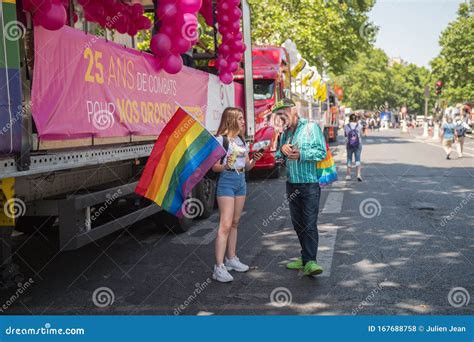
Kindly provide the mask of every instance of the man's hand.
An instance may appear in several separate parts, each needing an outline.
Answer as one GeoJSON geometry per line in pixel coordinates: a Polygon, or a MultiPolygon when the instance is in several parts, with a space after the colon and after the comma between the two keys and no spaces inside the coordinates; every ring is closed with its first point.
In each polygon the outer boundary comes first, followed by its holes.
{"type": "Polygon", "coordinates": [[[281,146],[281,151],[285,156],[289,157],[289,155],[293,153],[293,145],[291,144],[285,144],[281,146]]]}
{"type": "Polygon", "coordinates": [[[300,151],[298,150],[293,150],[293,152],[288,155],[288,159],[293,160],[299,160],[300,158],[300,151]]]}

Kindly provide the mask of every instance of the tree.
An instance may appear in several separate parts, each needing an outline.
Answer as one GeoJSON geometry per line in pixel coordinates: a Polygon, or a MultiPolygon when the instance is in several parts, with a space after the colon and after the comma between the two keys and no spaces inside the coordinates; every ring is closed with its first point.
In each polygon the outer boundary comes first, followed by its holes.
{"type": "Polygon", "coordinates": [[[441,49],[440,54],[430,62],[433,72],[433,82],[439,79],[444,83],[442,98],[446,99],[449,103],[453,104],[474,99],[474,60],[473,56],[474,46],[474,0],[470,0],[469,4],[465,3],[461,4],[458,11],[458,16],[455,21],[451,22],[445,30],[441,33],[439,41],[441,49]]]}
{"type": "Polygon", "coordinates": [[[402,106],[406,106],[411,114],[418,114],[420,115],[424,113],[424,86],[430,82],[430,73],[428,69],[411,64],[395,63],[389,63],[389,59],[385,52],[379,49],[373,49],[359,54],[357,62],[350,66],[345,73],[334,78],[336,83],[344,88],[344,104],[354,109],[362,109],[380,111],[385,109],[385,105],[387,102],[390,109],[398,111],[402,106]]]}
{"type": "Polygon", "coordinates": [[[388,58],[382,50],[374,48],[367,52],[359,53],[356,63],[352,64],[343,75],[333,77],[336,83],[344,88],[344,104],[354,109],[380,110],[386,102],[390,103],[393,99],[390,92],[391,86],[393,82],[388,63],[388,58]]]}
{"type": "Polygon", "coordinates": [[[375,0],[328,0],[324,1],[304,0],[249,0],[252,11],[252,33],[254,44],[269,44],[280,45],[288,38],[293,40],[304,58],[311,64],[317,66],[320,71],[326,69],[337,74],[341,73],[351,62],[355,61],[359,52],[369,49],[375,37],[376,27],[369,23],[367,14],[374,4],[375,0]]]}
{"type": "MultiPolygon", "coordinates": [[[[431,73],[427,68],[419,67],[414,64],[405,65],[401,64],[394,64],[390,69],[392,80],[392,85],[390,90],[393,103],[392,104],[394,108],[398,109],[405,105],[408,109],[409,113],[413,114],[424,115],[424,105],[425,101],[424,96],[424,89],[426,85],[429,85],[431,78],[431,73]]],[[[430,100],[430,105],[434,104],[433,96],[430,100]]]]}

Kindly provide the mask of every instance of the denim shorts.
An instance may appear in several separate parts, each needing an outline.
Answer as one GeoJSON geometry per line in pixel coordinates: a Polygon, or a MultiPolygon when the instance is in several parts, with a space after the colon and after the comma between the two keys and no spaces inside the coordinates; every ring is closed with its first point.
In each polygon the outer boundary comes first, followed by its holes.
{"type": "Polygon", "coordinates": [[[244,172],[239,174],[234,171],[224,171],[219,174],[219,178],[217,183],[217,187],[216,196],[220,197],[223,196],[229,197],[244,196],[246,195],[246,185],[245,174],[244,172]]]}
{"type": "Polygon", "coordinates": [[[359,144],[358,148],[354,149],[355,148],[346,147],[347,153],[347,166],[350,167],[351,167],[352,163],[352,155],[354,155],[355,163],[356,166],[360,166],[361,165],[360,161],[361,155],[362,145],[359,144]]]}

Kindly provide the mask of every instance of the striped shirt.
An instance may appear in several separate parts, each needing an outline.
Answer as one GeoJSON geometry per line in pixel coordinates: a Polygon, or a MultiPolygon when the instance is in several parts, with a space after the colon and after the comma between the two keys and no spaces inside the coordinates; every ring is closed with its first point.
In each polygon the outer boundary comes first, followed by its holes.
{"type": "Polygon", "coordinates": [[[276,158],[286,158],[287,180],[290,183],[318,183],[318,179],[316,171],[316,161],[323,160],[326,156],[326,144],[323,133],[320,128],[316,123],[308,122],[308,120],[303,118],[299,118],[297,126],[294,133],[288,130],[283,132],[279,141],[276,158]],[[288,160],[283,154],[280,149],[283,144],[290,144],[297,145],[300,152],[300,160],[288,160]]]}

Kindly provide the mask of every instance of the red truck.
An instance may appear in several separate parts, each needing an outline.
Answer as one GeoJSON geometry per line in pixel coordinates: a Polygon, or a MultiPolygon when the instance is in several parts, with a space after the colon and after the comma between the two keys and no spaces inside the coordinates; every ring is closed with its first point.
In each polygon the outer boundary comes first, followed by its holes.
{"type": "MultiPolygon", "coordinates": [[[[285,48],[276,46],[254,46],[252,49],[252,62],[254,89],[255,131],[253,146],[259,143],[263,143],[270,146],[264,150],[264,155],[256,164],[253,170],[258,171],[266,171],[270,177],[278,177],[279,173],[279,169],[276,164],[275,153],[278,137],[280,133],[274,122],[274,117],[271,111],[276,102],[283,98],[290,98],[291,84],[291,79],[289,57],[285,48]]],[[[244,71],[241,69],[235,74],[234,79],[240,81],[244,79],[244,71]]]]}

